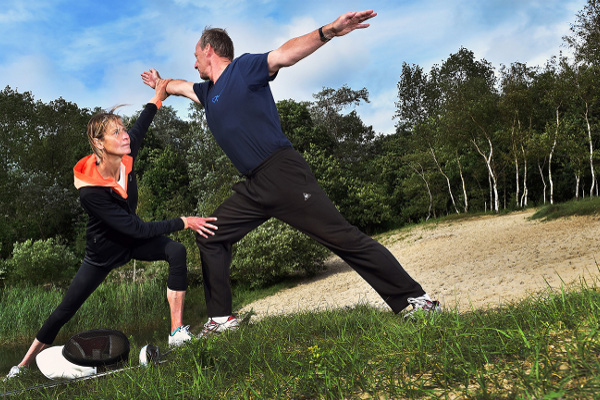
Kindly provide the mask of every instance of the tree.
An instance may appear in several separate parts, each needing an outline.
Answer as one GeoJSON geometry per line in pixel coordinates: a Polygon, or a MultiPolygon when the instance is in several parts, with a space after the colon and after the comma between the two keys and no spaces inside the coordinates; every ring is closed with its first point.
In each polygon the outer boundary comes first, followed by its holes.
{"type": "Polygon", "coordinates": [[[338,159],[351,162],[363,160],[364,154],[361,147],[372,141],[375,135],[372,128],[364,125],[354,109],[349,114],[342,114],[343,110],[352,106],[357,107],[362,101],[369,102],[368,93],[366,88],[356,91],[344,85],[339,89],[325,88],[320,92],[312,96],[316,99],[309,109],[315,127],[328,136],[328,140],[332,140],[335,144],[333,152],[338,159]]]}
{"type": "Polygon", "coordinates": [[[0,137],[0,145],[2,156],[0,178],[4,184],[0,202],[3,212],[0,218],[2,256],[6,257],[14,242],[30,239],[46,239],[52,237],[60,237],[72,242],[77,234],[77,223],[82,213],[74,186],[72,168],[78,160],[89,152],[89,145],[84,133],[91,113],[86,109],[79,109],[76,104],[65,101],[61,98],[46,104],[39,101],[35,101],[31,93],[19,93],[7,87],[0,94],[0,126],[2,130],[0,137]]]}
{"type": "Polygon", "coordinates": [[[298,152],[303,153],[308,150],[312,146],[325,151],[329,154],[333,154],[333,151],[336,145],[336,141],[334,137],[326,131],[324,126],[316,126],[311,116],[310,107],[310,102],[296,102],[293,100],[282,100],[277,103],[277,107],[280,118],[282,130],[286,136],[292,143],[294,147],[298,152]]]}
{"type": "Polygon", "coordinates": [[[559,61],[555,58],[551,58],[547,63],[542,72],[536,75],[533,85],[536,91],[540,93],[541,103],[552,109],[553,119],[547,122],[542,141],[548,144],[547,150],[548,170],[548,178],[550,189],[550,204],[554,204],[554,181],[552,173],[553,160],[556,148],[562,133],[561,119],[562,115],[565,111],[565,106],[572,98],[572,91],[565,78],[566,70],[566,61],[564,58],[559,61]]]}
{"type": "Polygon", "coordinates": [[[563,37],[563,39],[570,48],[574,50],[575,62],[600,67],[600,0],[588,0],[586,5],[583,10],[579,11],[576,16],[576,21],[569,27],[573,35],[563,37]]]}
{"type": "Polygon", "coordinates": [[[462,48],[457,53],[453,54],[444,62],[436,73],[441,90],[442,110],[445,125],[454,135],[458,135],[462,140],[471,143],[477,152],[484,160],[489,179],[490,202],[497,213],[499,210],[498,181],[495,169],[494,150],[494,143],[497,139],[498,122],[498,103],[499,95],[496,89],[496,80],[493,68],[490,63],[484,60],[476,61],[472,51],[462,48]]]}
{"type": "MultiPolygon", "coordinates": [[[[559,144],[559,149],[565,161],[560,164],[564,168],[573,171],[575,179],[575,186],[573,194],[577,200],[580,196],[580,188],[583,188],[582,177],[584,175],[585,165],[588,160],[585,151],[581,151],[586,148],[585,128],[586,122],[577,114],[573,113],[566,116],[563,120],[563,128],[564,132],[563,139],[559,144]]],[[[581,189],[581,193],[585,198],[585,192],[581,189]]]]}
{"type": "Polygon", "coordinates": [[[570,107],[578,110],[577,112],[582,116],[585,122],[585,131],[587,135],[588,159],[591,178],[590,192],[590,196],[593,196],[597,185],[594,162],[594,144],[592,124],[592,119],[598,115],[598,89],[599,91],[598,81],[600,78],[600,66],[588,66],[583,64],[572,66],[565,64],[565,73],[569,86],[573,89],[573,93],[578,102],[571,102],[572,106],[570,107]],[[573,104],[581,104],[581,107],[573,107],[573,104]]]}
{"type": "MultiPolygon", "coordinates": [[[[450,151],[446,156],[443,151],[449,147],[448,136],[442,133],[439,128],[441,94],[435,78],[435,72],[430,76],[425,75],[420,67],[416,66],[411,67],[404,62],[400,81],[398,85],[398,95],[397,110],[395,115],[400,121],[397,125],[397,129],[403,126],[411,127],[415,140],[423,142],[427,145],[427,150],[440,173],[445,179],[450,200],[455,212],[459,213],[454,196],[450,179],[441,163],[454,157],[454,153],[450,151]],[[444,156],[440,163],[440,153],[444,156]]],[[[466,193],[465,200],[468,204],[466,193]]]]}
{"type": "Polygon", "coordinates": [[[501,70],[501,82],[502,92],[500,102],[500,108],[506,121],[504,125],[509,127],[510,137],[510,152],[515,168],[515,204],[519,207],[526,207],[528,202],[528,187],[527,183],[529,146],[531,142],[529,138],[533,128],[534,110],[534,100],[531,88],[536,72],[536,68],[530,68],[525,64],[516,62],[509,67],[503,66],[501,70]],[[520,158],[523,165],[523,194],[520,196],[520,158]]]}
{"type": "Polygon", "coordinates": [[[151,149],[147,156],[147,167],[140,181],[140,189],[145,195],[141,196],[139,215],[150,220],[160,220],[172,218],[182,215],[192,214],[194,207],[192,197],[189,192],[188,168],[184,154],[179,153],[170,146],[163,149],[151,149]]]}

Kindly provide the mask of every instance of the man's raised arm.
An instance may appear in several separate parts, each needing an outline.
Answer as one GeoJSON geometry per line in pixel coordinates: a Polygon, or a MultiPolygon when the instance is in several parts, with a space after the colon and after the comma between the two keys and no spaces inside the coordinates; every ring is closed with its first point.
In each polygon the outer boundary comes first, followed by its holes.
{"type": "MultiPolygon", "coordinates": [[[[172,79],[167,85],[166,91],[170,95],[183,96],[188,98],[193,101],[198,103],[200,102],[198,98],[193,89],[194,83],[189,81],[172,79]]],[[[157,82],[161,79],[160,75],[157,70],[153,69],[147,70],[149,71],[144,71],[141,75],[143,82],[152,88],[155,88],[157,82]]]]}
{"type": "Polygon", "coordinates": [[[342,15],[333,22],[305,35],[290,40],[285,43],[279,48],[269,53],[268,58],[269,74],[273,75],[282,68],[291,66],[311,54],[334,37],[339,36],[343,36],[356,29],[363,29],[369,27],[371,24],[364,24],[365,21],[378,15],[372,10],[357,12],[350,12],[342,15]]]}

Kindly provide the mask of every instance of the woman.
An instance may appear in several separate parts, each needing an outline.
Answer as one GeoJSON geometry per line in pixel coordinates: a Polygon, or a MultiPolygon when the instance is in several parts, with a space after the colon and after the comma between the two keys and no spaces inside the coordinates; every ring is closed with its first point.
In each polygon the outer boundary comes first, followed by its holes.
{"type": "Polygon", "coordinates": [[[155,95],[145,107],[131,130],[126,132],[120,117],[111,112],[97,114],[90,119],[87,128],[87,134],[93,153],[79,161],[74,168],[75,185],[79,191],[81,204],[89,216],[86,234],[86,252],[82,264],[68,289],[62,302],[43,325],[21,363],[11,369],[7,378],[18,375],[22,368],[28,366],[40,351],[52,344],[62,326],[68,322],[89,296],[104,280],[110,271],[125,264],[132,259],[147,261],[166,260],[169,264],[169,273],[167,283],[167,297],[170,308],[171,322],[170,346],[179,346],[193,337],[182,323],[183,307],[187,284],[186,250],[183,245],[168,238],[165,234],[188,228],[205,237],[213,234],[217,227],[209,223],[217,218],[184,217],[155,222],[144,222],[135,213],[138,199],[137,184],[133,164],[149,126],[162,103],[168,96],[165,90],[168,80],[163,80],[155,87],[155,95]]]}

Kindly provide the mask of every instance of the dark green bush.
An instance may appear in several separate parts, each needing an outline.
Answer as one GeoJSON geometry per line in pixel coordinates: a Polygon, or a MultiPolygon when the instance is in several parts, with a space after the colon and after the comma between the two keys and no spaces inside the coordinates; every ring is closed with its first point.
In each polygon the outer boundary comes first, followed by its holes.
{"type": "Polygon", "coordinates": [[[23,285],[27,284],[36,285],[48,283],[60,283],[71,279],[74,275],[78,267],[80,260],[69,250],[67,246],[61,243],[58,239],[52,238],[45,240],[40,240],[34,241],[29,239],[24,242],[18,242],[14,244],[12,257],[4,261],[1,269],[5,270],[5,282],[10,285],[23,285]]]}
{"type": "Polygon", "coordinates": [[[279,281],[286,277],[301,275],[311,275],[324,268],[324,260],[330,254],[329,250],[296,229],[276,219],[271,219],[253,231],[245,237],[236,245],[231,270],[231,277],[234,282],[252,287],[258,287],[279,281]]]}

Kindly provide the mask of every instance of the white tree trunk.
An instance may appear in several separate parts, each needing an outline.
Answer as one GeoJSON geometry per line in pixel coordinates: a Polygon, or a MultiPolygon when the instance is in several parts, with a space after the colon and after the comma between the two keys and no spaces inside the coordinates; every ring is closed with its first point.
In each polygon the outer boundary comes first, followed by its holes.
{"type": "Polygon", "coordinates": [[[520,193],[519,172],[519,165],[518,158],[515,153],[514,161],[515,169],[516,194],[515,195],[516,202],[516,206],[519,206],[520,202],[520,193]]]}
{"type": "Polygon", "coordinates": [[[458,214],[460,213],[456,205],[456,204],[451,187],[451,184],[449,179],[442,169],[438,161],[433,148],[431,147],[430,146],[430,151],[437,167],[446,180],[449,194],[454,208],[456,213],[458,214]]]}
{"type": "Polygon", "coordinates": [[[539,160],[538,162],[538,167],[541,178],[543,185],[543,204],[546,204],[546,193],[547,185],[545,181],[542,165],[539,164],[539,160]]]}
{"type": "Polygon", "coordinates": [[[548,174],[549,178],[550,188],[550,204],[554,204],[553,201],[553,193],[554,195],[553,188],[554,190],[552,175],[552,168],[551,170],[553,154],[554,153],[557,142],[558,135],[559,129],[559,109],[557,106],[556,111],[556,124],[555,135],[552,147],[549,156],[548,174]]]}
{"type": "Polygon", "coordinates": [[[516,186],[515,201],[515,205],[518,207],[520,203],[520,194],[519,171],[519,163],[515,143],[516,139],[515,138],[515,131],[516,117],[515,117],[512,124],[511,130],[512,146],[514,158],[515,172],[515,182],[516,186]]]}
{"type": "Polygon", "coordinates": [[[588,116],[589,107],[586,101],[585,121],[586,119],[588,137],[589,147],[589,158],[591,173],[591,180],[590,197],[594,196],[594,190],[596,186],[596,180],[594,167],[593,156],[593,143],[592,138],[591,127],[588,116]]]}
{"type": "Polygon", "coordinates": [[[420,169],[420,172],[415,166],[411,165],[411,168],[421,177],[425,184],[429,197],[430,200],[428,214],[426,220],[426,221],[431,217],[433,201],[433,197],[427,180],[425,176],[425,173],[422,166],[421,165],[417,163],[420,169]]]}
{"type": "Polygon", "coordinates": [[[467,213],[469,208],[468,199],[465,180],[463,174],[462,169],[458,155],[457,156],[457,162],[459,170],[462,185],[464,200],[464,212],[467,213]]]}
{"type": "Polygon", "coordinates": [[[489,147],[489,152],[487,156],[483,152],[478,145],[476,139],[472,139],[472,142],[479,153],[484,159],[488,170],[489,177],[491,180],[490,197],[491,195],[490,203],[490,210],[493,203],[495,212],[498,213],[499,211],[499,204],[498,189],[497,180],[492,167],[493,153],[493,145],[489,135],[487,133],[483,126],[478,123],[472,115],[471,120],[477,125],[484,135],[488,143],[489,147]],[[492,195],[493,190],[493,197],[492,195]]]}
{"type": "Polygon", "coordinates": [[[523,186],[523,194],[521,200],[521,207],[527,207],[528,203],[528,188],[527,184],[528,170],[528,166],[526,154],[524,147],[521,144],[521,148],[524,160],[524,165],[523,186]]]}
{"type": "Polygon", "coordinates": [[[492,141],[487,138],[490,149],[488,155],[484,154],[480,148],[477,144],[475,140],[471,140],[479,154],[484,158],[488,172],[488,176],[490,184],[490,209],[492,209],[492,204],[495,212],[499,212],[499,201],[497,184],[497,180],[494,173],[492,166],[493,152],[493,146],[492,141]]]}

